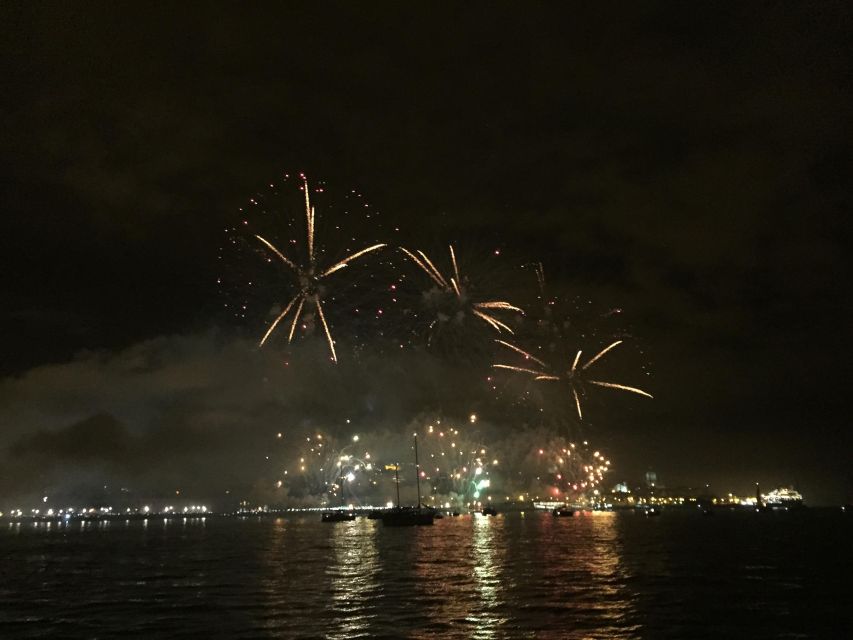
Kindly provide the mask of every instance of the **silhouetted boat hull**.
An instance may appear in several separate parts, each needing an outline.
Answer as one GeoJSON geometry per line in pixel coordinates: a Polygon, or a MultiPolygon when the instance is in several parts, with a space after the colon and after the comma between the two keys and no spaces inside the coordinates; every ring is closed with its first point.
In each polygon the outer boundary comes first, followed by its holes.
{"type": "Polygon", "coordinates": [[[331,512],[325,512],[322,514],[321,521],[330,523],[352,521],[356,519],[356,513],[345,511],[333,511],[331,512]]]}
{"type": "Polygon", "coordinates": [[[407,526],[418,526],[433,525],[436,512],[430,509],[407,507],[401,507],[388,510],[381,515],[382,523],[386,526],[398,527],[407,526]]]}

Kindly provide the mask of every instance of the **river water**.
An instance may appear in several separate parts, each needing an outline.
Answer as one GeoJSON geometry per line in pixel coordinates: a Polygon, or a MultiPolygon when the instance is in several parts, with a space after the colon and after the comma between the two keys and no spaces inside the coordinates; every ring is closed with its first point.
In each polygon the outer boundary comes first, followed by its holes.
{"type": "Polygon", "coordinates": [[[135,521],[1,524],[0,529],[0,637],[243,637],[378,638],[853,638],[853,519],[837,510],[808,509],[794,514],[721,513],[712,517],[672,511],[652,519],[635,513],[605,513],[558,519],[540,512],[446,518],[431,527],[385,529],[380,522],[361,518],[347,523],[322,524],[317,516],[184,519],[135,521]]]}

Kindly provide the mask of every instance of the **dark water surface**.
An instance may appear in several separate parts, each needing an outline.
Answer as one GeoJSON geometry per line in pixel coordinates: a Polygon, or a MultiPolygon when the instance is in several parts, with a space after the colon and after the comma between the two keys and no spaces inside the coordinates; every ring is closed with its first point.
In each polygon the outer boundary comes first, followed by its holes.
{"type": "Polygon", "coordinates": [[[853,519],[836,511],[810,509],[796,514],[723,513],[712,517],[670,511],[655,519],[632,513],[608,513],[557,519],[542,513],[447,518],[430,527],[390,530],[368,519],[322,525],[316,516],[285,518],[213,518],[57,524],[3,524],[0,528],[0,637],[245,637],[661,638],[852,638],[853,519]]]}

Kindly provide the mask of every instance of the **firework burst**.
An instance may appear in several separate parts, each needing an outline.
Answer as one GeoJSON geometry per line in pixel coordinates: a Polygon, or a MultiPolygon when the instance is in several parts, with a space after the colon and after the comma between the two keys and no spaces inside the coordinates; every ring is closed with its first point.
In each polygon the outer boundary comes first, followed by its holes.
{"type": "Polygon", "coordinates": [[[289,316],[288,344],[292,342],[301,316],[306,307],[313,307],[316,311],[328,345],[332,361],[337,362],[334,340],[324,312],[323,304],[324,293],[321,285],[331,275],[349,266],[356,260],[367,254],[385,247],[384,243],[375,244],[355,252],[341,260],[328,266],[322,265],[315,247],[315,209],[310,202],[310,191],[307,179],[303,174],[302,179],[303,183],[306,223],[305,259],[301,261],[290,258],[269,240],[258,234],[254,234],[255,239],[282,264],[297,286],[297,293],[270,324],[259,342],[259,346],[263,346],[278,327],[289,316]]]}
{"type": "Polygon", "coordinates": [[[431,483],[435,494],[442,502],[446,500],[452,502],[456,506],[465,506],[486,497],[489,491],[494,488],[495,477],[492,473],[499,463],[498,459],[489,455],[490,451],[477,437],[472,429],[437,420],[423,426],[419,431],[423,463],[422,467],[425,480],[431,483]]]}
{"type": "Polygon", "coordinates": [[[375,471],[371,454],[361,442],[359,436],[354,436],[344,444],[324,431],[313,435],[299,436],[290,439],[284,461],[284,467],[276,484],[278,488],[286,488],[292,495],[304,498],[339,497],[346,487],[346,492],[351,498],[358,494],[368,494],[375,483],[373,479],[375,471]]]}
{"type": "Polygon", "coordinates": [[[493,300],[477,301],[472,299],[469,279],[461,274],[454,247],[450,244],[449,251],[452,270],[452,275],[446,276],[437,268],[432,260],[421,250],[414,251],[401,247],[402,252],[429,277],[435,286],[433,292],[437,293],[439,298],[436,305],[439,309],[438,317],[432,321],[430,328],[441,322],[446,322],[454,318],[459,319],[470,313],[499,333],[504,332],[513,334],[512,328],[497,316],[495,312],[506,311],[523,313],[522,309],[504,300],[493,300]]]}
{"type": "Polygon", "coordinates": [[[540,446],[534,446],[525,460],[524,469],[535,472],[537,481],[533,483],[534,491],[538,491],[552,499],[561,499],[576,504],[581,504],[594,498],[610,468],[610,461],[600,451],[592,449],[587,441],[577,443],[561,437],[554,437],[549,439],[540,446]]]}
{"type": "Polygon", "coordinates": [[[561,381],[568,382],[575,404],[579,420],[583,418],[581,398],[586,395],[585,385],[589,384],[606,388],[624,391],[652,398],[652,395],[638,388],[617,383],[589,378],[586,372],[609,352],[621,344],[622,340],[617,340],[601,350],[586,362],[581,365],[582,351],[578,350],[572,360],[570,368],[560,372],[553,372],[544,361],[517,346],[502,340],[496,340],[497,343],[524,359],[523,365],[518,365],[499,363],[491,365],[495,368],[507,370],[532,376],[535,381],[561,381]]]}

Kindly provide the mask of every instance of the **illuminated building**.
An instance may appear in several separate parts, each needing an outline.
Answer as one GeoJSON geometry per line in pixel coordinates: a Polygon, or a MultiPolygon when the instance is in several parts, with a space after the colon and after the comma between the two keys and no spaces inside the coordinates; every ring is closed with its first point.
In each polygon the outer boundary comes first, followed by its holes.
{"type": "Polygon", "coordinates": [[[763,501],[768,507],[782,507],[803,506],[803,496],[793,488],[789,487],[780,487],[766,494],[762,495],[763,501]]]}

